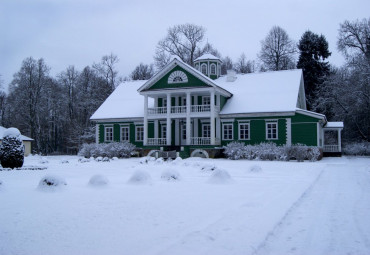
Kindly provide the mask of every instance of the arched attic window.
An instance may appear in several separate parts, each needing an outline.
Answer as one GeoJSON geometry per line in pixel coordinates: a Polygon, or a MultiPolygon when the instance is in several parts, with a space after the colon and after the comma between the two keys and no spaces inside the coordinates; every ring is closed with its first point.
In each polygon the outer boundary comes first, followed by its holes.
{"type": "Polygon", "coordinates": [[[168,79],[168,83],[170,84],[177,83],[186,83],[188,82],[188,78],[187,76],[184,72],[180,71],[175,71],[171,73],[168,79]]]}
{"type": "Polygon", "coordinates": [[[201,67],[201,72],[205,75],[207,75],[207,65],[206,64],[202,64],[201,67]]]}

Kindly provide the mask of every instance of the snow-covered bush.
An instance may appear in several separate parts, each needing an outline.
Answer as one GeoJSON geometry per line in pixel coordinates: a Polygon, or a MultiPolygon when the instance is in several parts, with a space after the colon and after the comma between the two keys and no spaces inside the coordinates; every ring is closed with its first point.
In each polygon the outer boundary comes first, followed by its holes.
{"type": "Polygon", "coordinates": [[[229,173],[225,170],[221,169],[219,169],[218,168],[213,171],[211,176],[208,181],[209,183],[220,184],[229,183],[231,181],[231,177],[229,173]]]}
{"type": "Polygon", "coordinates": [[[151,182],[151,177],[149,173],[143,170],[136,170],[131,177],[128,182],[128,183],[133,184],[146,184],[151,182]]]}
{"type": "Polygon", "coordinates": [[[320,156],[321,158],[321,153],[319,148],[314,146],[312,146],[307,149],[307,158],[308,160],[313,162],[319,160],[320,156]]]}
{"type": "Polygon", "coordinates": [[[202,166],[201,169],[203,171],[214,171],[216,168],[214,165],[206,164],[202,166]]]}
{"type": "Polygon", "coordinates": [[[83,163],[90,162],[90,159],[88,158],[80,158],[79,157],[78,162],[83,163]]]}
{"type": "Polygon", "coordinates": [[[245,146],[245,144],[240,142],[232,142],[223,147],[224,149],[224,154],[225,154],[227,158],[234,160],[242,159],[245,158],[244,152],[245,146]]]}
{"type": "Polygon", "coordinates": [[[108,179],[105,176],[101,175],[95,175],[91,177],[88,184],[91,186],[96,186],[94,187],[99,186],[97,187],[105,186],[109,183],[108,179]]]}
{"type": "Polygon", "coordinates": [[[255,145],[255,153],[257,158],[261,160],[269,160],[271,161],[280,159],[281,151],[275,143],[262,143],[258,145],[255,145]]]}
{"type": "Polygon", "coordinates": [[[346,144],[343,148],[343,153],[346,155],[366,156],[370,156],[370,142],[364,142],[362,143],[358,143],[346,144]]]}
{"type": "Polygon", "coordinates": [[[176,181],[180,180],[180,174],[177,170],[173,169],[167,169],[163,171],[161,175],[161,179],[163,180],[170,181],[176,181]]]}
{"type": "Polygon", "coordinates": [[[24,158],[24,147],[23,143],[21,139],[21,134],[19,130],[15,128],[9,128],[4,132],[3,136],[3,140],[0,149],[0,156],[1,164],[3,168],[19,168],[23,166],[24,158]]]}
{"type": "Polygon", "coordinates": [[[59,188],[61,188],[67,185],[66,181],[62,178],[58,176],[52,175],[47,175],[42,178],[39,183],[38,188],[44,190],[53,190],[59,188]]]}
{"type": "Polygon", "coordinates": [[[100,157],[106,157],[111,158],[115,157],[120,158],[129,158],[136,148],[136,146],[126,141],[122,142],[118,142],[106,143],[98,144],[94,143],[90,144],[83,144],[83,145],[78,154],[86,158],[95,157],[93,158],[100,157]]]}

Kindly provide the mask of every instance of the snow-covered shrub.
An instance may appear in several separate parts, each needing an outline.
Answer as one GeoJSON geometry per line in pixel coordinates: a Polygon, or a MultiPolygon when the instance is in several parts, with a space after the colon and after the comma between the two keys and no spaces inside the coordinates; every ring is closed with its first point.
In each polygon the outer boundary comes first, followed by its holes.
{"type": "Polygon", "coordinates": [[[146,184],[151,182],[151,177],[149,173],[143,170],[136,170],[131,177],[128,182],[128,183],[133,184],[146,184]]]}
{"type": "Polygon", "coordinates": [[[97,187],[105,186],[109,183],[108,179],[105,176],[101,175],[95,175],[91,177],[88,184],[91,186],[96,186],[94,187],[99,186],[97,187]]]}
{"type": "Polygon", "coordinates": [[[250,167],[250,171],[253,172],[261,172],[262,170],[261,166],[257,165],[253,165],[250,167]]]}
{"type": "Polygon", "coordinates": [[[319,160],[319,159],[321,155],[320,149],[318,147],[312,146],[310,147],[308,147],[307,154],[307,159],[312,162],[319,160]]]}
{"type": "Polygon", "coordinates": [[[136,146],[126,141],[122,142],[118,142],[106,143],[98,144],[94,143],[90,144],[83,144],[83,145],[78,154],[86,158],[95,157],[106,157],[111,158],[115,157],[120,158],[126,158],[130,157],[132,153],[136,148],[136,146]]]}
{"type": "Polygon", "coordinates": [[[112,157],[112,160],[118,160],[118,157],[112,157]]]}
{"type": "Polygon", "coordinates": [[[78,162],[83,163],[90,162],[90,159],[88,158],[80,158],[79,157],[78,162]]]}
{"type": "Polygon", "coordinates": [[[24,147],[23,143],[21,139],[21,134],[19,130],[15,128],[9,128],[4,132],[3,136],[3,140],[0,149],[0,156],[1,164],[3,168],[19,168],[23,166],[24,158],[24,147]]]}
{"type": "Polygon", "coordinates": [[[177,170],[173,169],[167,169],[163,171],[161,175],[161,179],[163,180],[170,181],[176,181],[180,180],[180,174],[177,170]]]}
{"type": "Polygon", "coordinates": [[[105,157],[101,160],[104,162],[109,162],[110,161],[108,157],[105,157]]]}
{"type": "Polygon", "coordinates": [[[232,142],[223,147],[224,149],[224,154],[225,154],[227,158],[234,160],[242,159],[245,158],[244,152],[245,146],[245,144],[240,142],[232,142]]]}
{"type": "Polygon", "coordinates": [[[61,188],[67,185],[66,181],[62,178],[58,176],[52,175],[47,175],[42,178],[39,183],[38,188],[44,190],[53,190],[59,188],[61,188]]]}
{"type": "Polygon", "coordinates": [[[206,164],[202,166],[201,169],[203,171],[214,171],[216,168],[214,165],[206,164]]]}
{"type": "Polygon", "coordinates": [[[272,161],[275,160],[279,160],[280,158],[281,151],[275,143],[262,143],[258,145],[255,145],[255,151],[256,157],[262,160],[268,160],[272,161]]]}
{"type": "Polygon", "coordinates": [[[101,156],[98,157],[97,158],[96,156],[95,161],[99,162],[103,161],[103,157],[101,156]]]}
{"type": "Polygon", "coordinates": [[[164,160],[161,156],[160,158],[159,158],[155,160],[156,164],[163,164],[164,160]]]}
{"type": "Polygon", "coordinates": [[[370,142],[361,142],[363,143],[358,143],[346,144],[343,148],[343,153],[346,155],[366,156],[370,156],[370,142]]]}
{"type": "Polygon", "coordinates": [[[229,173],[225,170],[221,169],[218,169],[218,168],[214,170],[211,176],[208,181],[210,183],[220,184],[229,183],[231,181],[231,177],[229,173]]]}

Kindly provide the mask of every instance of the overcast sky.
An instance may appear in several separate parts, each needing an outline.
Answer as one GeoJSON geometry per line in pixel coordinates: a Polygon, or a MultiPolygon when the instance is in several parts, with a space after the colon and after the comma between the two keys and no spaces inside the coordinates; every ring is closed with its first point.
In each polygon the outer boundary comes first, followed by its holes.
{"type": "Polygon", "coordinates": [[[84,67],[100,60],[102,56],[112,53],[117,54],[120,60],[118,67],[121,75],[126,76],[141,62],[152,63],[157,42],[165,36],[168,27],[178,24],[191,23],[204,26],[207,30],[206,39],[218,49],[223,56],[229,56],[235,61],[243,51],[249,59],[255,59],[260,49],[260,42],[274,25],[284,28],[292,39],[298,42],[303,33],[308,29],[316,33],[325,35],[329,43],[329,48],[332,54],[328,61],[340,67],[345,61],[336,48],[339,24],[346,20],[369,18],[370,0],[279,0],[240,1],[228,0],[219,1],[203,0],[173,1],[159,1],[77,0],[0,0],[0,71],[6,87],[11,82],[13,74],[20,70],[22,61],[31,55],[34,59],[43,58],[51,68],[51,74],[55,75],[65,69],[70,65],[74,65],[80,70],[84,67]]]}

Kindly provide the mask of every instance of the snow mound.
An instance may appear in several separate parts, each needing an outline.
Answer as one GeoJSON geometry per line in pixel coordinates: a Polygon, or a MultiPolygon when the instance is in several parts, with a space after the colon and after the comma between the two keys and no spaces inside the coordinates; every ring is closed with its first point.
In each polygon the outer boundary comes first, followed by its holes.
{"type": "Polygon", "coordinates": [[[214,170],[211,176],[208,181],[209,183],[218,184],[223,184],[230,183],[231,181],[231,177],[229,173],[225,170],[221,169],[219,169],[218,168],[214,170]]]}
{"type": "Polygon", "coordinates": [[[99,162],[103,161],[103,157],[99,156],[100,157],[96,157],[95,160],[95,161],[99,162]]]}
{"type": "Polygon", "coordinates": [[[148,157],[144,157],[140,159],[139,163],[142,164],[149,164],[147,163],[156,161],[155,157],[147,156],[148,157]]]}
{"type": "Polygon", "coordinates": [[[251,171],[249,172],[261,172],[262,170],[261,166],[257,165],[252,165],[249,170],[251,171]]]}
{"type": "Polygon", "coordinates": [[[79,161],[77,162],[83,163],[90,162],[90,159],[86,158],[81,158],[77,160],[79,161]]]}
{"type": "Polygon", "coordinates": [[[107,157],[105,157],[101,160],[104,162],[110,162],[109,158],[107,157]]]}
{"type": "Polygon", "coordinates": [[[46,175],[48,176],[44,176],[40,181],[38,187],[41,190],[50,191],[60,189],[67,185],[67,182],[62,178],[58,176],[54,175],[46,175]]]}
{"type": "Polygon", "coordinates": [[[163,164],[164,160],[161,156],[160,158],[159,158],[155,160],[156,164],[163,164]]]}
{"type": "Polygon", "coordinates": [[[161,179],[167,181],[179,181],[181,179],[180,174],[177,170],[173,169],[166,169],[162,172],[161,177],[161,179]]]}
{"type": "Polygon", "coordinates": [[[143,170],[136,170],[128,181],[128,183],[133,184],[149,184],[151,181],[151,177],[149,173],[143,170]]]}
{"type": "Polygon", "coordinates": [[[107,178],[105,176],[101,175],[97,174],[99,175],[95,175],[91,177],[88,184],[91,186],[98,187],[106,186],[109,182],[107,178]]]}
{"type": "Polygon", "coordinates": [[[204,164],[206,165],[201,166],[201,170],[204,171],[213,171],[217,169],[216,166],[208,164],[204,164]]]}
{"type": "Polygon", "coordinates": [[[118,157],[113,157],[112,159],[113,161],[118,160],[118,157]]]}
{"type": "Polygon", "coordinates": [[[11,128],[6,129],[3,134],[3,137],[16,137],[16,138],[20,136],[21,135],[20,131],[16,128],[11,127],[11,128]]]}
{"type": "Polygon", "coordinates": [[[59,162],[62,164],[68,164],[69,162],[70,161],[64,159],[59,162]]]}
{"type": "Polygon", "coordinates": [[[46,157],[42,157],[39,161],[40,164],[45,164],[49,163],[46,157]]]}

